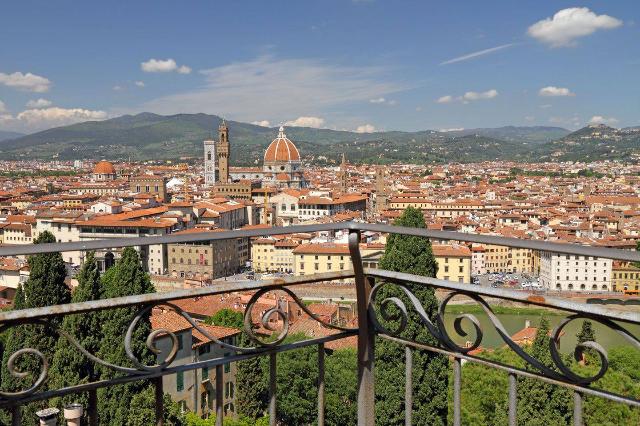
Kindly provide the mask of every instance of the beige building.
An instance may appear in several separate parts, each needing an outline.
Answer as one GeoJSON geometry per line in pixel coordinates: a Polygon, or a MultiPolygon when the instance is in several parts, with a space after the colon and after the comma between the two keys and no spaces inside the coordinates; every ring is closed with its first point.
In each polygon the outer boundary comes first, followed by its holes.
{"type": "Polygon", "coordinates": [[[251,248],[251,255],[253,270],[257,272],[293,272],[295,259],[293,251],[300,244],[290,239],[278,239],[270,237],[268,238],[259,238],[252,241],[251,248]]]}
{"type": "Polygon", "coordinates": [[[436,278],[449,281],[455,281],[461,283],[471,283],[471,264],[472,254],[470,249],[465,246],[459,245],[432,245],[433,252],[438,265],[438,270],[436,278]]]}
{"type": "MultiPolygon", "coordinates": [[[[171,276],[188,279],[204,280],[215,279],[235,274],[244,265],[244,261],[241,257],[238,248],[239,243],[237,239],[229,239],[198,242],[167,244],[168,260],[168,271],[171,276]]],[[[217,232],[226,231],[222,229],[213,229],[197,227],[175,233],[179,234],[206,232],[217,232]]]]}
{"type": "Polygon", "coordinates": [[[294,260],[294,271],[296,276],[308,275],[327,272],[333,272],[352,269],[352,265],[347,244],[324,243],[316,244],[309,243],[300,245],[293,250],[294,260]]]}
{"type": "Polygon", "coordinates": [[[640,269],[632,264],[628,262],[614,261],[612,268],[612,291],[622,292],[623,291],[640,291],[640,269]]]}
{"type": "Polygon", "coordinates": [[[168,201],[167,186],[167,177],[156,175],[139,175],[131,178],[129,184],[130,191],[135,193],[151,195],[162,202],[168,201]]]}

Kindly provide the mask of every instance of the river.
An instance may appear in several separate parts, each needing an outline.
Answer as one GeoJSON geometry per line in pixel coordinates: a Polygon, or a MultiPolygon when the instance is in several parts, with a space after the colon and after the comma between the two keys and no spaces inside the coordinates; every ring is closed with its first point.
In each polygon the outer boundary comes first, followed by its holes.
{"type": "MultiPolygon", "coordinates": [[[[525,322],[529,319],[531,327],[538,327],[540,320],[540,314],[532,312],[524,313],[502,314],[497,315],[506,330],[512,335],[521,330],[525,327],[525,322]]],[[[492,349],[504,346],[504,342],[497,332],[485,313],[476,313],[474,314],[481,324],[483,332],[482,347],[492,349]]],[[[607,327],[596,322],[593,322],[597,342],[602,345],[605,349],[618,346],[629,345],[628,341],[616,332],[607,327]]],[[[560,348],[562,352],[572,352],[577,340],[576,336],[582,325],[582,320],[574,320],[564,328],[565,333],[560,340],[560,348]]],[[[453,313],[446,313],[445,322],[449,334],[456,343],[462,345],[467,341],[474,341],[475,335],[472,324],[463,319],[463,328],[471,334],[466,337],[458,337],[453,326],[453,321],[457,315],[453,313]]],[[[640,336],[640,325],[619,323],[636,336],[640,336]]],[[[552,330],[564,317],[560,315],[547,315],[552,330]]]]}

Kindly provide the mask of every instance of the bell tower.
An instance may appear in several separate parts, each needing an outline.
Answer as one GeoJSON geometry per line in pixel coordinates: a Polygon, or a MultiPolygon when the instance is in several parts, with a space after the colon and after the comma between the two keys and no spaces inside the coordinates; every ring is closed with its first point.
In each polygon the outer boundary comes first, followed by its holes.
{"type": "Polygon", "coordinates": [[[229,140],[229,133],[227,125],[225,120],[223,119],[219,127],[218,131],[219,137],[217,153],[218,159],[218,177],[220,183],[229,183],[229,168],[228,164],[230,151],[229,140]]]}

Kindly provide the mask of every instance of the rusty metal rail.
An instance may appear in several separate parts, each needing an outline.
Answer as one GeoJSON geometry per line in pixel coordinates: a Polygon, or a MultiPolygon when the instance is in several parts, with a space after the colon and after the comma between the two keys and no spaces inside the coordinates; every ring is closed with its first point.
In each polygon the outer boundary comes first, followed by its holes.
{"type": "MultiPolygon", "coordinates": [[[[157,424],[162,424],[162,378],[167,375],[209,367],[216,368],[216,407],[218,425],[222,422],[223,365],[260,356],[269,356],[269,413],[272,426],[277,422],[276,353],[312,346],[318,349],[319,374],[317,404],[318,425],[324,425],[324,381],[325,343],[357,335],[358,401],[358,424],[362,426],[375,424],[375,337],[392,341],[405,347],[405,425],[413,423],[413,351],[425,351],[450,356],[453,373],[453,425],[461,425],[461,387],[464,382],[462,360],[498,369],[509,375],[509,425],[517,424],[517,378],[533,378],[574,391],[574,425],[582,424],[583,395],[595,396],[640,408],[640,401],[629,396],[610,393],[591,386],[608,371],[607,350],[594,341],[576,345],[575,355],[579,356],[586,350],[597,353],[601,361],[600,370],[590,376],[580,376],[565,364],[559,352],[559,344],[564,329],[570,322],[587,319],[601,324],[625,339],[630,346],[640,350],[640,342],[627,326],[640,324],[640,313],[577,303],[567,299],[498,288],[487,288],[398,272],[363,267],[359,244],[365,232],[394,233],[443,240],[484,243],[551,252],[640,262],[640,253],[612,249],[420,229],[350,222],[329,224],[136,238],[116,238],[83,242],[4,247],[0,248],[0,256],[17,255],[187,242],[244,238],[305,232],[348,232],[348,243],[353,270],[258,281],[217,282],[211,287],[132,296],[0,313],[0,332],[27,324],[49,325],[54,317],[134,306],[137,312],[128,329],[123,331],[123,344],[134,367],[112,365],[85,350],[74,338],[61,329],[57,331],[92,362],[119,373],[116,378],[75,385],[59,389],[40,390],[48,375],[48,360],[33,348],[24,348],[10,356],[14,360],[28,353],[41,361],[42,371],[29,387],[15,392],[0,390],[0,408],[12,409],[14,425],[21,424],[20,405],[80,392],[95,396],[95,389],[140,380],[152,380],[156,387],[157,424]],[[139,320],[157,306],[167,307],[183,317],[194,328],[231,354],[224,357],[175,365],[177,342],[175,334],[167,330],[154,330],[147,340],[147,347],[153,351],[155,338],[162,334],[171,340],[171,351],[153,365],[144,365],[131,354],[132,332],[139,320]],[[551,368],[533,357],[514,342],[486,300],[500,299],[564,311],[568,316],[553,330],[549,349],[554,364],[551,368]],[[240,346],[215,338],[197,321],[173,302],[182,299],[240,292],[253,292],[244,313],[244,331],[252,346],[240,346]],[[293,290],[297,285],[353,279],[357,297],[358,325],[352,328],[326,322],[311,312],[293,290]],[[291,322],[287,313],[277,305],[260,314],[260,325],[269,330],[271,319],[278,318],[282,325],[269,340],[256,333],[253,312],[258,301],[266,292],[280,292],[287,296],[315,321],[334,332],[328,336],[285,344],[291,322]],[[454,319],[455,336],[443,325],[446,306],[455,298],[466,298],[480,306],[501,338],[525,363],[527,370],[501,364],[472,354],[482,343],[483,330],[477,318],[469,313],[454,319]],[[416,285],[447,290],[447,296],[441,301],[436,315],[429,316],[414,291],[416,285]],[[430,345],[405,339],[402,334],[409,321],[418,321],[438,343],[430,345]],[[458,337],[476,335],[470,345],[461,346],[456,343],[458,337]],[[391,287],[399,296],[385,298],[383,289],[391,287]]],[[[94,407],[88,407],[90,424],[97,424],[94,407]]],[[[8,369],[11,374],[21,374],[10,359],[8,369]]]]}

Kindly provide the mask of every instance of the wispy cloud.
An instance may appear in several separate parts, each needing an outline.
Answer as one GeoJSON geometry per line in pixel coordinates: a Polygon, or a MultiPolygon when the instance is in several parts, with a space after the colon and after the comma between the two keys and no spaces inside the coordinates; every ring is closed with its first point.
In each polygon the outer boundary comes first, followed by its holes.
{"type": "Polygon", "coordinates": [[[509,43],[490,48],[474,52],[445,61],[440,63],[439,65],[446,65],[455,63],[465,61],[496,52],[516,45],[519,43],[509,43]]]}
{"type": "Polygon", "coordinates": [[[291,117],[308,116],[320,116],[334,111],[337,106],[377,99],[408,88],[405,84],[392,81],[387,77],[390,70],[384,67],[364,66],[342,66],[311,59],[280,59],[267,55],[245,62],[237,62],[199,72],[205,77],[205,84],[200,88],[155,99],[144,104],[138,109],[164,114],[199,112],[222,114],[233,119],[251,121],[259,117],[272,123],[285,121],[291,117]]]}
{"type": "Polygon", "coordinates": [[[499,93],[496,89],[491,89],[484,92],[469,91],[464,93],[464,95],[455,97],[451,95],[447,95],[439,97],[435,102],[441,104],[446,104],[456,102],[462,102],[463,104],[467,104],[473,101],[484,100],[492,99],[497,97],[499,93]]]}

